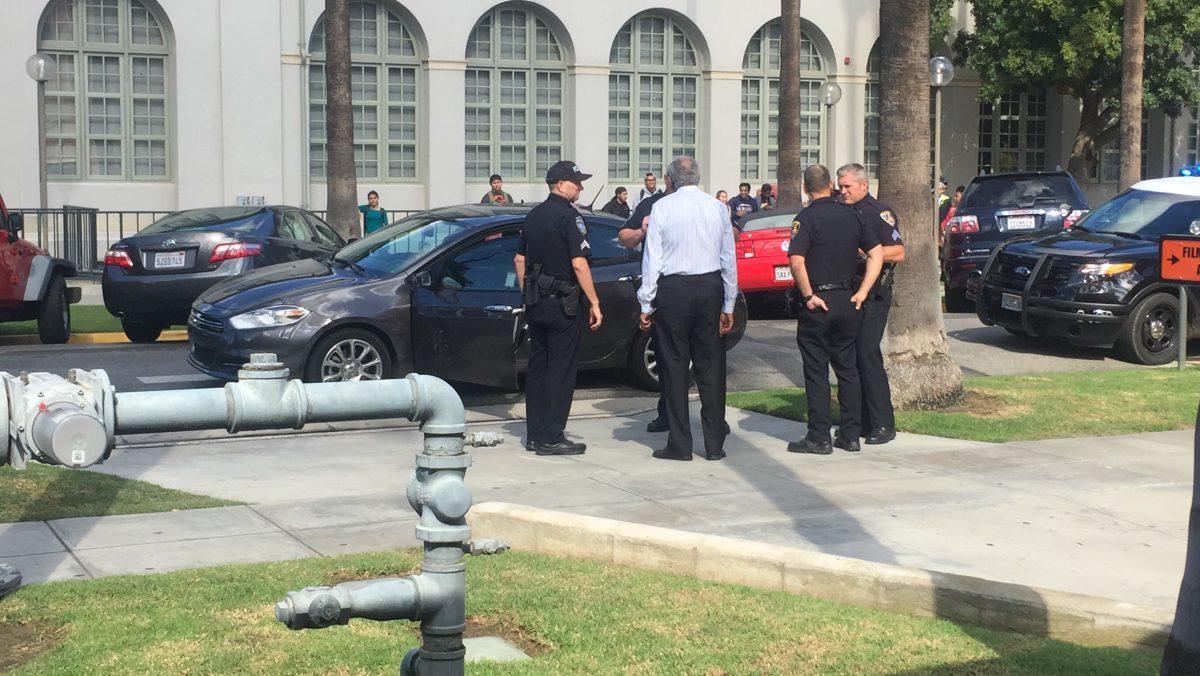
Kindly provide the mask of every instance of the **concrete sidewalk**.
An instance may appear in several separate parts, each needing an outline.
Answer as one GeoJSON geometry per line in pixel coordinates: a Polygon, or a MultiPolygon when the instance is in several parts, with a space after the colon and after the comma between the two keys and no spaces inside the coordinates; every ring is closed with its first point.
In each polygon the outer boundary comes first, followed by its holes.
{"type": "MultiPolygon", "coordinates": [[[[586,456],[542,459],[521,449],[523,423],[478,415],[472,429],[502,429],[509,436],[500,448],[476,449],[468,480],[477,502],[496,500],[765,542],[1012,583],[1111,598],[1161,608],[1173,608],[1183,565],[1191,490],[1192,431],[1009,444],[986,444],[904,434],[887,446],[823,457],[789,455],[784,444],[803,435],[804,425],[734,409],[727,412],[733,431],[724,462],[663,462],[648,457],[666,438],[645,433],[653,399],[588,401],[589,418],[573,419],[569,431],[590,444],[586,456]]],[[[268,439],[242,440],[120,450],[101,471],[193,492],[246,502],[247,506],[156,514],[74,519],[0,526],[0,559],[20,567],[27,581],[161,571],[222,563],[274,560],[412,545],[414,516],[402,495],[421,436],[413,429],[268,439]]]]}

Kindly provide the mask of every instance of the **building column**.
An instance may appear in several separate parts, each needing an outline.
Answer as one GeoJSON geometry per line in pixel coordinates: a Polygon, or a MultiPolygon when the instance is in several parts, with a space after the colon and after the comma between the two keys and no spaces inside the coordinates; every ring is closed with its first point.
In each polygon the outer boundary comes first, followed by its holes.
{"type": "Polygon", "coordinates": [[[608,79],[610,66],[576,65],[570,69],[570,83],[571,101],[568,114],[570,119],[564,130],[568,135],[564,144],[565,159],[571,159],[585,172],[593,175],[586,185],[579,202],[586,204],[596,198],[595,204],[599,206],[607,202],[617,186],[610,184],[607,161],[608,155],[608,79]],[[603,188],[603,195],[595,193],[603,188]]]}
{"type": "Polygon", "coordinates": [[[472,200],[466,195],[465,174],[465,61],[427,60],[425,64],[427,112],[426,134],[421,145],[420,164],[428,170],[423,178],[426,188],[426,201],[424,208],[461,203],[472,200]]]}
{"type": "Polygon", "coordinates": [[[824,163],[832,174],[841,165],[853,162],[863,164],[865,156],[865,122],[867,77],[863,75],[839,74],[828,77],[828,81],[836,83],[841,87],[843,95],[841,100],[829,110],[826,119],[827,128],[824,156],[824,163]]]}
{"type": "Polygon", "coordinates": [[[712,194],[719,190],[726,190],[731,196],[736,194],[738,183],[742,180],[740,163],[741,137],[741,83],[743,76],[742,71],[706,71],[703,76],[707,107],[703,112],[698,131],[697,148],[705,190],[712,194]]]}

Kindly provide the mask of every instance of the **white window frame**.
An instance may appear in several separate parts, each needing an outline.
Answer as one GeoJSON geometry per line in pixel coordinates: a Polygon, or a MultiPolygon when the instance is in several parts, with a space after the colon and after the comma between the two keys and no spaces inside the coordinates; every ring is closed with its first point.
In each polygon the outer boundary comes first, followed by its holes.
{"type": "Polygon", "coordinates": [[[537,10],[506,5],[493,8],[473,26],[467,45],[465,83],[465,175],[467,180],[486,181],[493,172],[502,175],[507,182],[541,182],[548,168],[564,157],[570,124],[567,103],[567,46],[547,17],[537,10]]]}
{"type": "Polygon", "coordinates": [[[1041,171],[1045,169],[1047,153],[1046,142],[1048,93],[1043,89],[1024,91],[1010,89],[995,101],[979,101],[977,134],[978,142],[977,168],[979,174],[1024,171],[1041,171]],[[1007,154],[1013,161],[1002,163],[1000,157],[1007,154]],[[1040,138],[1040,145],[1035,141],[1040,138]]]}
{"type": "Polygon", "coordinates": [[[701,106],[704,90],[701,57],[687,32],[669,16],[655,12],[643,12],[627,22],[618,33],[610,50],[608,175],[612,182],[639,183],[647,172],[659,174],[674,157],[681,155],[695,156],[700,136],[701,106]],[[661,42],[656,42],[655,25],[663,26],[661,42]],[[660,50],[662,55],[661,64],[652,56],[660,50]]]}
{"type": "MultiPolygon", "coordinates": [[[[416,183],[421,181],[420,142],[423,117],[420,104],[423,99],[420,50],[415,33],[404,19],[376,0],[360,0],[350,3],[351,45],[351,100],[354,119],[354,152],[357,178],[380,183],[416,183]],[[374,30],[365,30],[372,21],[374,30]]],[[[327,180],[326,124],[326,85],[324,73],[325,19],[323,14],[314,26],[309,43],[311,55],[307,88],[309,112],[309,162],[311,179],[316,182],[327,180]]]]}
{"type": "MultiPolygon", "coordinates": [[[[741,85],[741,131],[740,172],[745,181],[764,181],[776,175],[778,166],[780,47],[781,21],[777,18],[760,28],[748,43],[743,56],[743,77],[741,85]]],[[[825,62],[808,34],[802,31],[800,54],[801,76],[801,166],[822,163],[825,153],[827,124],[825,119],[827,111],[822,99],[822,91],[827,75],[825,62]]]]}
{"type": "Polygon", "coordinates": [[[173,37],[168,21],[154,7],[139,0],[52,0],[44,11],[38,25],[38,50],[51,54],[59,64],[56,76],[46,83],[44,99],[47,113],[46,127],[47,179],[53,181],[139,181],[164,182],[172,180],[173,101],[173,37]],[[89,69],[89,64],[103,65],[103,73],[89,69]],[[100,22],[89,23],[87,16],[96,16],[100,22]],[[93,28],[96,39],[89,39],[88,28],[93,28]],[[95,161],[105,170],[92,171],[95,161]],[[133,26],[135,16],[146,23],[133,26]],[[97,153],[101,146],[114,152],[97,153]],[[64,151],[73,145],[73,155],[64,151]],[[62,33],[70,29],[69,40],[62,33]],[[143,84],[153,88],[138,90],[143,84]],[[156,64],[153,72],[145,69],[156,64]],[[89,73],[98,77],[90,80],[89,73]]]}

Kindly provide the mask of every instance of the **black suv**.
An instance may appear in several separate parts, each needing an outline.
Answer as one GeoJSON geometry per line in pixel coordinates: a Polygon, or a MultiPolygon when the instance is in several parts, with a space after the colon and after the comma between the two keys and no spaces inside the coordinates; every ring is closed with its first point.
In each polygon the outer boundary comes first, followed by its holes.
{"type": "MultiPolygon", "coordinates": [[[[987,262],[981,280],[972,280],[968,294],[976,300],[977,315],[987,325],[1000,325],[1013,333],[1064,339],[1077,345],[1115,347],[1123,358],[1145,364],[1165,364],[1177,355],[1178,311],[1178,287],[1163,283],[1159,277],[1158,238],[1168,234],[1200,235],[1200,178],[1167,178],[1140,182],[1081,219],[1070,231],[1012,241],[999,248],[987,262]]],[[[1193,287],[1188,290],[1189,335],[1200,333],[1198,295],[1193,287]]]]}
{"type": "Polygon", "coordinates": [[[1055,233],[1069,228],[1090,210],[1086,198],[1070,174],[1063,172],[1032,172],[978,176],[971,181],[953,215],[943,229],[942,269],[945,288],[946,309],[950,312],[970,312],[974,307],[965,294],[967,280],[979,275],[992,252],[1004,242],[1023,235],[1055,233]]]}

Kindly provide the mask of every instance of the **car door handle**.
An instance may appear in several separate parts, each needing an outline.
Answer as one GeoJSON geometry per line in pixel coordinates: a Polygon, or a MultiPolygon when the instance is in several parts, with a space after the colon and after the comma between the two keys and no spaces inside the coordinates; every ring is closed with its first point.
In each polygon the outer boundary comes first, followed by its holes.
{"type": "Polygon", "coordinates": [[[517,308],[507,305],[491,305],[484,308],[485,312],[492,313],[503,313],[517,315],[524,312],[524,308],[517,308]]]}
{"type": "Polygon", "coordinates": [[[628,275],[620,277],[617,281],[622,282],[628,282],[639,283],[642,279],[641,275],[628,275]]]}

